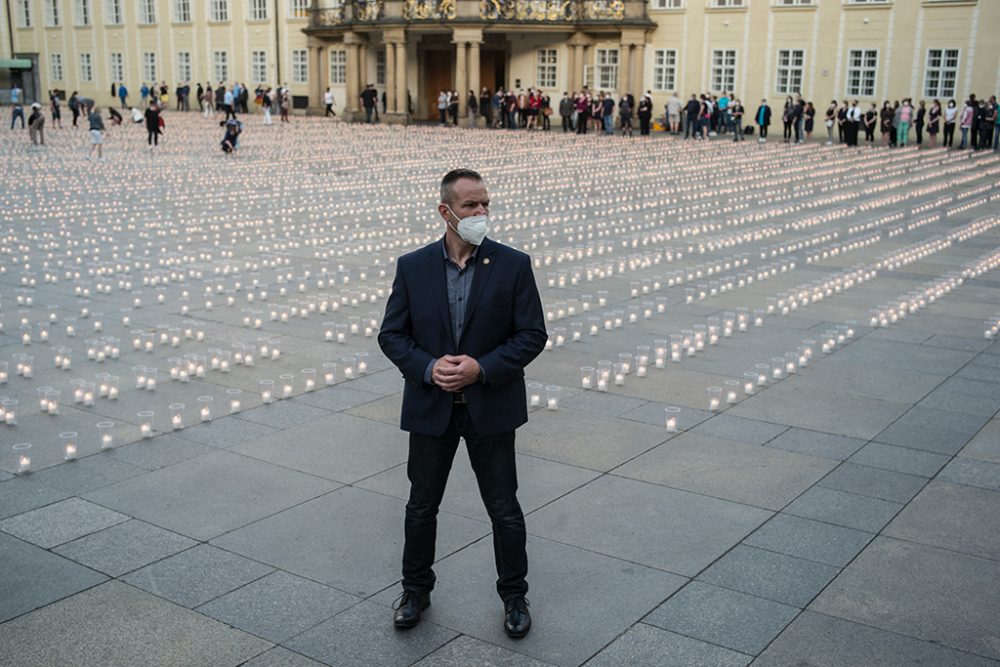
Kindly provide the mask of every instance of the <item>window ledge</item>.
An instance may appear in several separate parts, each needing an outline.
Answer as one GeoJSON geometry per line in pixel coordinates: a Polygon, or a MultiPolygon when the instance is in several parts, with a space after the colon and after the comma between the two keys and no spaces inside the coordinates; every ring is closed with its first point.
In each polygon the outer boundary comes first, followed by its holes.
{"type": "Polygon", "coordinates": [[[894,3],[890,1],[891,2],[877,3],[850,3],[846,2],[842,5],[844,10],[878,10],[891,9],[894,3]]]}
{"type": "Polygon", "coordinates": [[[678,14],[686,12],[686,7],[672,7],[656,8],[651,6],[647,9],[651,13],[673,13],[678,14]]]}
{"type": "Polygon", "coordinates": [[[783,12],[788,11],[794,12],[801,11],[815,11],[819,8],[817,4],[812,4],[810,5],[774,5],[770,8],[775,11],[783,12]]]}
{"type": "Polygon", "coordinates": [[[978,0],[924,0],[920,3],[922,7],[970,7],[978,5],[978,0]]]}
{"type": "Polygon", "coordinates": [[[748,8],[747,6],[725,7],[718,7],[710,6],[705,8],[706,13],[724,13],[747,12],[748,8]]]}

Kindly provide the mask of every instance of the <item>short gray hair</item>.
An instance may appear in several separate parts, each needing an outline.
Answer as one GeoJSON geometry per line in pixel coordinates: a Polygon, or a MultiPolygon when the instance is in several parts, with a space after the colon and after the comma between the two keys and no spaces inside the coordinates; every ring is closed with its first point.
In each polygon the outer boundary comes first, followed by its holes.
{"type": "Polygon", "coordinates": [[[469,179],[481,183],[483,179],[479,173],[470,169],[456,169],[447,173],[443,178],[440,185],[440,200],[442,203],[451,204],[452,200],[454,183],[462,179],[469,179]]]}

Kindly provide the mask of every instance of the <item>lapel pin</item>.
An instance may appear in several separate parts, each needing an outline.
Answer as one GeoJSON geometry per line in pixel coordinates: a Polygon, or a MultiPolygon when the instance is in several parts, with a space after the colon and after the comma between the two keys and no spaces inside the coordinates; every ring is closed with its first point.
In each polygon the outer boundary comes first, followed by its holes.
{"type": "Polygon", "coordinates": [[[483,264],[486,265],[490,264],[491,260],[488,257],[483,259],[483,264]]]}

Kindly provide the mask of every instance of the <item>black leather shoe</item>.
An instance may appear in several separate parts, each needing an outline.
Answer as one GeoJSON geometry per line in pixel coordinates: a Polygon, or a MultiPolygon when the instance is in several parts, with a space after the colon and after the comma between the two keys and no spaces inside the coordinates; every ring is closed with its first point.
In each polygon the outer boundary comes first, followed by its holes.
{"type": "Polygon", "coordinates": [[[393,623],[396,628],[404,629],[411,628],[419,623],[421,616],[421,612],[430,606],[430,595],[417,593],[412,591],[404,591],[398,602],[398,606],[394,607],[393,623]]]}
{"type": "Polygon", "coordinates": [[[516,597],[505,601],[505,610],[504,629],[508,636],[515,639],[519,639],[525,637],[531,629],[531,617],[528,609],[529,604],[525,597],[516,597]]]}

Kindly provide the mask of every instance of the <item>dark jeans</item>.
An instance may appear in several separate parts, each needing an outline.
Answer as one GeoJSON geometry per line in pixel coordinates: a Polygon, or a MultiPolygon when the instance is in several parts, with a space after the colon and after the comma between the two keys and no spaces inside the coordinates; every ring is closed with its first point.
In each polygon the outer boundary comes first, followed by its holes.
{"type": "Polygon", "coordinates": [[[562,120],[562,124],[563,132],[570,132],[572,129],[572,121],[571,116],[565,115],[561,116],[562,120]]]}
{"type": "Polygon", "coordinates": [[[947,123],[947,121],[944,125],[943,140],[943,146],[951,147],[953,144],[955,128],[956,123],[947,123]]]}
{"type": "Polygon", "coordinates": [[[14,130],[15,120],[19,118],[21,123],[21,129],[24,129],[25,125],[25,118],[24,114],[23,107],[19,105],[15,105],[17,106],[13,106],[11,120],[10,128],[14,130]]]}
{"type": "Polygon", "coordinates": [[[433,589],[436,579],[432,567],[435,557],[437,515],[460,438],[465,439],[470,460],[486,510],[492,522],[495,559],[498,578],[496,586],[500,597],[505,600],[526,594],[528,588],[527,581],[526,531],[522,510],[516,498],[517,480],[514,453],[515,433],[511,432],[485,437],[477,435],[465,406],[456,404],[453,408],[450,425],[445,434],[439,437],[410,433],[407,473],[411,486],[405,516],[405,541],[402,565],[402,582],[404,590],[428,593],[433,589]]]}

